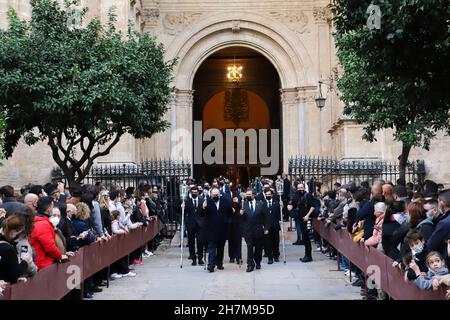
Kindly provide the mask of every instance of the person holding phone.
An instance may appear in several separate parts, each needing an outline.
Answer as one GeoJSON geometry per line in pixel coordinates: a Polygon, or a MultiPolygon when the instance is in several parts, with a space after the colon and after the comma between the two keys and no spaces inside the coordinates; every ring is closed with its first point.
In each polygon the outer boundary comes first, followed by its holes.
{"type": "Polygon", "coordinates": [[[17,258],[18,254],[13,244],[23,230],[24,226],[22,219],[15,215],[9,217],[2,222],[2,233],[0,236],[0,280],[3,280],[12,284],[16,283],[28,268],[28,263],[33,262],[29,251],[21,253],[21,261],[19,262],[17,258]]]}

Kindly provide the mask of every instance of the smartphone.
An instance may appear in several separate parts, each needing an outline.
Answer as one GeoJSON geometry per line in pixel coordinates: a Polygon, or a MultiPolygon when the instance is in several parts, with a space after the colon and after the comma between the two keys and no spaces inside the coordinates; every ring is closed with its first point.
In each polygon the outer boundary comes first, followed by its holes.
{"type": "Polygon", "coordinates": [[[20,256],[20,257],[22,261],[24,256],[27,252],[28,254],[28,246],[23,245],[22,247],[21,245],[20,256]]]}

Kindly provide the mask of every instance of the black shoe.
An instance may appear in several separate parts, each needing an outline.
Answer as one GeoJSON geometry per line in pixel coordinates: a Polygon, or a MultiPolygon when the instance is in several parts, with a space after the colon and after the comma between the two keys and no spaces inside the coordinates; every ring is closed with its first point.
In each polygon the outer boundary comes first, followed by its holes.
{"type": "Polygon", "coordinates": [[[275,257],[274,260],[275,262],[279,262],[279,258],[277,257],[275,257]]]}
{"type": "Polygon", "coordinates": [[[207,269],[209,272],[214,272],[214,266],[208,266],[207,269]]]}
{"type": "Polygon", "coordinates": [[[195,266],[197,265],[197,264],[196,260],[193,260],[192,264],[190,265],[195,266]]]}
{"type": "Polygon", "coordinates": [[[269,259],[268,262],[268,264],[273,264],[274,260],[273,262],[273,259],[269,259]]]}
{"type": "Polygon", "coordinates": [[[259,264],[257,264],[256,267],[256,269],[259,269],[257,270],[261,269],[261,265],[259,264]]]}
{"type": "Polygon", "coordinates": [[[204,265],[204,263],[202,259],[199,259],[198,264],[199,265],[204,265]]]}
{"type": "Polygon", "coordinates": [[[254,270],[254,266],[248,266],[246,270],[246,272],[252,272],[254,270]]]}
{"type": "Polygon", "coordinates": [[[239,266],[240,265],[242,264],[242,259],[237,259],[236,262],[239,266]]]}
{"type": "Polygon", "coordinates": [[[83,298],[87,300],[91,300],[95,297],[94,296],[92,293],[88,292],[86,293],[85,293],[83,298]]]}
{"type": "Polygon", "coordinates": [[[97,286],[94,286],[91,291],[93,292],[91,293],[96,293],[104,291],[103,290],[97,286]]]}
{"type": "Polygon", "coordinates": [[[361,287],[364,283],[364,281],[360,279],[358,279],[352,283],[352,286],[357,287],[361,287]]]}
{"type": "Polygon", "coordinates": [[[236,262],[235,261],[235,259],[234,258],[230,258],[229,262],[232,263],[236,262]]]}
{"type": "Polygon", "coordinates": [[[310,257],[305,257],[301,259],[300,260],[300,261],[306,263],[307,262],[311,262],[312,260],[312,258],[310,257]]]}
{"type": "Polygon", "coordinates": [[[98,286],[100,287],[101,286],[107,286],[107,282],[106,281],[102,281],[98,286]]]}
{"type": "Polygon", "coordinates": [[[224,270],[224,269],[223,265],[221,265],[216,267],[220,270],[224,270]]]}

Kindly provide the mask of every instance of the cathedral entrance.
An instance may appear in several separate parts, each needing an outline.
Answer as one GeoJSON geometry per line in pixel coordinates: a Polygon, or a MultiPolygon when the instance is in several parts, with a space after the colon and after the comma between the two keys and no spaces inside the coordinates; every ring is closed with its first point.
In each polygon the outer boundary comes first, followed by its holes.
{"type": "MultiPolygon", "coordinates": [[[[242,184],[246,188],[254,177],[262,175],[274,176],[280,172],[283,161],[282,156],[281,111],[280,90],[281,86],[278,73],[269,60],[257,52],[245,47],[228,47],[213,54],[206,59],[198,69],[195,75],[193,85],[194,92],[193,109],[193,126],[201,129],[204,138],[201,147],[203,155],[201,164],[194,164],[194,178],[198,181],[205,179],[210,182],[212,178],[222,175],[242,184]],[[268,159],[278,162],[274,170],[263,170],[269,166],[268,159]],[[214,159],[208,161],[208,155],[214,159]]],[[[195,144],[192,149],[197,150],[195,144]]]]}

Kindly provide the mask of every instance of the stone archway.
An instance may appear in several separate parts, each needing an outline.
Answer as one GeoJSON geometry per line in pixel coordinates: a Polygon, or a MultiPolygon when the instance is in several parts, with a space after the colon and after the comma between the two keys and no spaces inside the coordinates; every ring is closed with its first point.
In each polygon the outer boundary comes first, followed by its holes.
{"type": "Polygon", "coordinates": [[[234,46],[246,47],[258,52],[269,60],[277,71],[281,82],[281,89],[283,138],[283,144],[290,147],[283,149],[283,167],[286,171],[289,157],[304,153],[306,148],[305,141],[304,109],[308,90],[315,92],[317,80],[310,77],[316,73],[312,71],[313,63],[305,48],[287,27],[277,22],[254,14],[242,13],[234,13],[229,15],[229,19],[224,20],[223,15],[210,17],[198,23],[191,31],[173,42],[168,48],[166,54],[167,58],[178,57],[179,61],[174,71],[175,75],[173,83],[176,89],[173,100],[170,105],[171,135],[171,151],[172,158],[184,158],[192,163],[193,159],[192,144],[186,140],[192,138],[192,122],[193,80],[198,68],[209,56],[222,49],[234,46]],[[296,125],[292,125],[292,119],[298,119],[296,125]],[[183,138],[185,142],[179,143],[183,138]]]}

